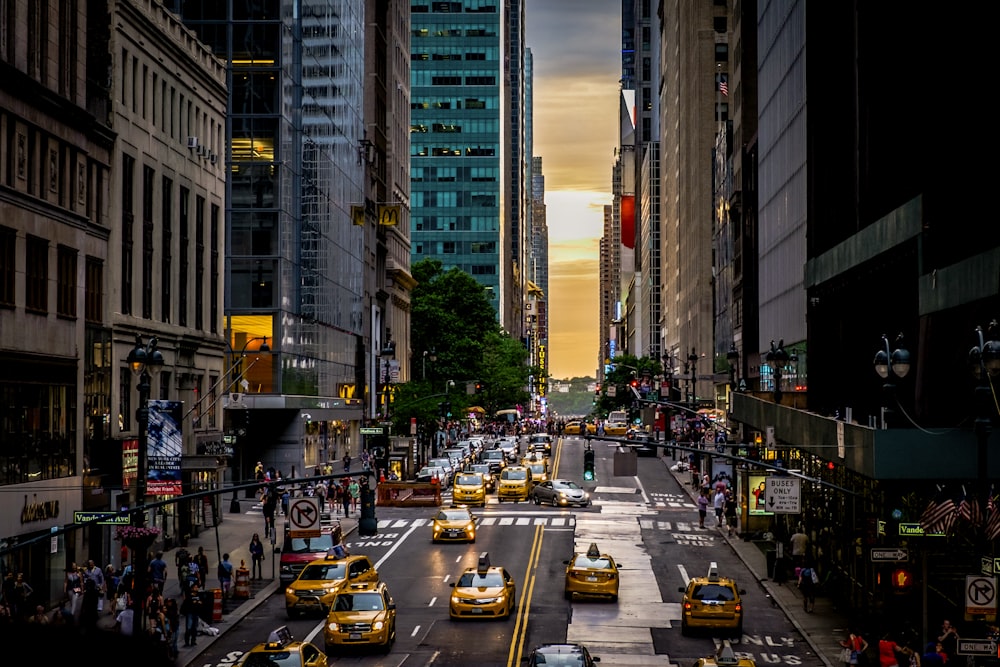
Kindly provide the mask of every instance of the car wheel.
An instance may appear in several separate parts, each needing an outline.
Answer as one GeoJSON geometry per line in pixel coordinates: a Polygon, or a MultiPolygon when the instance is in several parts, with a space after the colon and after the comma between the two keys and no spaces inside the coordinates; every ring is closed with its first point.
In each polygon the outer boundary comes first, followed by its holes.
{"type": "Polygon", "coordinates": [[[538,494],[534,494],[533,498],[536,506],[541,505],[541,500],[538,494]]]}
{"type": "Polygon", "coordinates": [[[682,636],[690,636],[690,630],[685,622],[682,621],[681,626],[681,632],[682,636]]]}
{"type": "Polygon", "coordinates": [[[742,621],[737,627],[733,635],[734,640],[735,639],[742,639],[743,633],[743,628],[742,621]]]}
{"type": "Polygon", "coordinates": [[[610,602],[615,603],[619,602],[618,601],[618,595],[616,594],[610,596],[610,602]]]}
{"type": "Polygon", "coordinates": [[[557,499],[554,495],[551,499],[551,503],[552,507],[557,507],[558,505],[557,499]]]}
{"type": "Polygon", "coordinates": [[[571,591],[564,591],[564,599],[568,601],[572,601],[573,595],[571,591]]]}

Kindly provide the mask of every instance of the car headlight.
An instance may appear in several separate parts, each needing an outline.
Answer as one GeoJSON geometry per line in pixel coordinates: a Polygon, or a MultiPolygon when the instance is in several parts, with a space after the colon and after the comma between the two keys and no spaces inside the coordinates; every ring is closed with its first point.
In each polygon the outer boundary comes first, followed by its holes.
{"type": "Polygon", "coordinates": [[[385,626],[385,622],[380,620],[375,622],[372,625],[372,629],[375,631],[381,631],[385,626]]]}
{"type": "Polygon", "coordinates": [[[286,588],[285,594],[291,596],[296,595],[296,591],[293,588],[289,587],[290,588],[286,588]]]}
{"type": "Polygon", "coordinates": [[[336,622],[329,622],[327,626],[327,629],[331,632],[338,632],[339,630],[339,624],[336,622]]]}
{"type": "Polygon", "coordinates": [[[500,597],[496,597],[492,598],[481,598],[479,601],[484,604],[491,604],[499,602],[502,598],[500,597]]]}
{"type": "Polygon", "coordinates": [[[584,498],[589,500],[590,496],[589,492],[585,492],[583,496],[584,498]]]}
{"type": "Polygon", "coordinates": [[[469,522],[466,526],[466,531],[473,532],[475,528],[475,527],[474,523],[469,522]]]}

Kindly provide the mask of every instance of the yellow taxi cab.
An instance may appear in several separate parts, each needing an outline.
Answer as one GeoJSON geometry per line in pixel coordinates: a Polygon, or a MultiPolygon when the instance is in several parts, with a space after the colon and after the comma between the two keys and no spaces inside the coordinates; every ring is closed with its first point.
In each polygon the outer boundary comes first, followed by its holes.
{"type": "Polygon", "coordinates": [[[608,554],[601,553],[596,543],[591,543],[586,553],[576,553],[571,560],[563,561],[566,566],[565,575],[564,597],[568,600],[572,600],[574,595],[602,597],[607,598],[614,602],[618,601],[619,587],[619,571],[613,558],[608,554]]]}
{"type": "Polygon", "coordinates": [[[396,638],[396,605],[384,582],[369,581],[351,584],[341,590],[335,597],[324,628],[324,637],[326,652],[333,653],[336,649],[357,646],[379,646],[384,653],[389,653],[396,638]]]}
{"type": "Polygon", "coordinates": [[[521,458],[520,465],[525,466],[534,463],[541,463],[547,466],[550,458],[540,451],[529,451],[521,458]]]}
{"type": "Polygon", "coordinates": [[[350,555],[341,547],[334,547],[325,558],[315,560],[306,565],[295,580],[285,590],[286,614],[291,618],[305,614],[327,614],[337,593],[347,584],[378,580],[378,573],[369,558],[363,555],[350,555]]]}
{"type": "Polygon", "coordinates": [[[326,654],[312,643],[295,641],[287,627],[283,626],[270,633],[267,642],[258,644],[242,655],[235,665],[239,667],[327,667],[328,663],[326,654]]]}
{"type": "Polygon", "coordinates": [[[501,471],[497,489],[497,501],[511,500],[515,502],[528,500],[529,493],[533,484],[531,470],[523,466],[508,466],[501,471]]]}
{"type": "Polygon", "coordinates": [[[510,618],[515,608],[516,587],[513,578],[505,568],[491,565],[488,552],[481,552],[476,567],[468,568],[459,576],[458,580],[449,584],[453,588],[449,605],[449,615],[452,620],[463,618],[510,618]]]}
{"type": "Polygon", "coordinates": [[[453,541],[467,541],[475,544],[476,536],[476,528],[475,517],[468,508],[456,506],[442,509],[435,515],[432,525],[432,542],[453,541]]]}
{"type": "Polygon", "coordinates": [[[693,667],[756,667],[755,661],[744,654],[738,657],[728,641],[724,640],[723,645],[720,646],[716,654],[700,658],[694,663],[693,667]]]}
{"type": "Polygon", "coordinates": [[[604,427],[604,431],[605,435],[618,437],[625,436],[629,428],[628,423],[622,422],[607,422],[604,427]]]}
{"type": "Polygon", "coordinates": [[[586,428],[584,423],[579,421],[570,421],[564,425],[563,432],[564,435],[581,435],[586,428]]]}
{"type": "Polygon", "coordinates": [[[543,461],[544,462],[536,462],[524,463],[523,465],[531,471],[532,486],[539,483],[549,480],[548,468],[547,463],[543,461]]]}
{"type": "Polygon", "coordinates": [[[484,476],[478,472],[461,472],[456,474],[453,480],[452,495],[453,502],[458,503],[472,505],[486,506],[486,485],[484,476]]]}
{"type": "Polygon", "coordinates": [[[592,422],[587,422],[586,425],[587,434],[592,435],[596,435],[597,431],[597,425],[592,422]]]}
{"type": "Polygon", "coordinates": [[[719,576],[717,563],[711,562],[707,576],[692,578],[685,587],[680,587],[679,591],[683,593],[681,631],[684,636],[696,629],[719,630],[727,630],[735,637],[741,637],[743,632],[743,621],[742,596],[746,590],[739,589],[734,579],[719,576]]]}

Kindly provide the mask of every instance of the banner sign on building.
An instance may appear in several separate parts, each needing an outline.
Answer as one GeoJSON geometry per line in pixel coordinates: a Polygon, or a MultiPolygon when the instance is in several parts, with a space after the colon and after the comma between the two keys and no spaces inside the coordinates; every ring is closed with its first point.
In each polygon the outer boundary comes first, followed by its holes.
{"type": "Polygon", "coordinates": [[[178,496],[182,495],[181,463],[183,448],[182,425],[182,415],[183,403],[178,401],[150,400],[148,404],[147,447],[147,495],[178,496]]]}
{"type": "Polygon", "coordinates": [[[768,511],[766,503],[766,485],[767,475],[756,475],[752,474],[748,475],[749,493],[749,506],[748,511],[749,515],[760,515],[764,516],[773,514],[773,512],[768,511]]]}

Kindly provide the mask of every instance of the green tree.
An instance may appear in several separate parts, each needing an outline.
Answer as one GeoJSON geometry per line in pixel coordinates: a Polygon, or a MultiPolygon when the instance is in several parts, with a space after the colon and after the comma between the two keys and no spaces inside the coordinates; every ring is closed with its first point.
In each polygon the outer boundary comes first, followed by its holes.
{"type": "Polygon", "coordinates": [[[522,344],[501,329],[485,288],[470,275],[455,267],[445,271],[440,260],[424,259],[410,267],[418,284],[411,293],[411,346],[415,368],[411,369],[412,382],[395,387],[392,410],[393,432],[409,433],[409,418],[415,417],[426,432],[439,415],[439,403],[450,402],[452,415],[464,415],[469,407],[481,406],[489,416],[502,409],[525,403],[529,397],[526,387],[532,369],[526,366],[527,352],[522,344]],[[436,360],[426,362],[426,379],[424,379],[424,351],[434,350],[436,360]],[[480,391],[470,393],[466,387],[475,387],[477,382],[481,387],[480,391]]]}
{"type": "Polygon", "coordinates": [[[630,355],[623,355],[615,358],[613,363],[606,375],[605,380],[601,388],[601,396],[597,403],[597,413],[602,417],[606,417],[610,411],[624,409],[629,411],[630,418],[638,414],[638,409],[634,406],[635,396],[630,388],[630,383],[634,380],[642,382],[643,378],[650,379],[663,372],[659,362],[648,357],[637,357],[630,355]]]}

